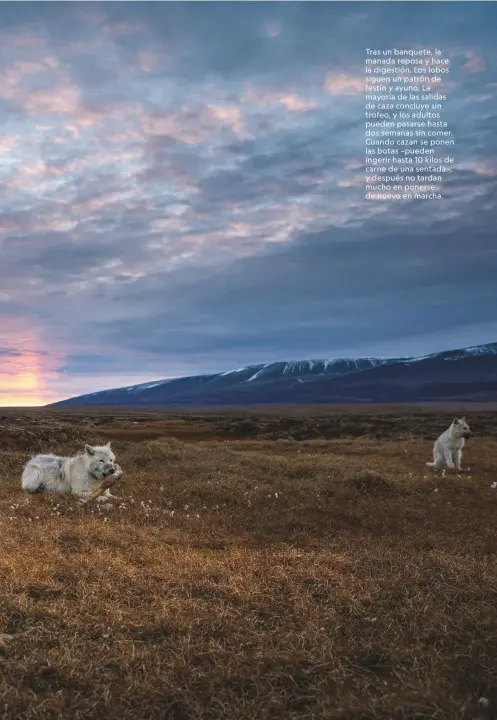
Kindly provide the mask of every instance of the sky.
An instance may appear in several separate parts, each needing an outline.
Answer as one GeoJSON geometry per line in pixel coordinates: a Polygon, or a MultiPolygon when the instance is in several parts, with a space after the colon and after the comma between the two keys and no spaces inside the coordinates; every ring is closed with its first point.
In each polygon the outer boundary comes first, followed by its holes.
{"type": "Polygon", "coordinates": [[[0,405],[40,405],[83,393],[165,378],[224,371],[249,364],[308,358],[416,355],[497,340],[497,139],[496,4],[483,2],[256,2],[2,2],[0,10],[0,405]],[[442,201],[369,201],[364,198],[364,48],[393,47],[439,47],[451,61],[446,107],[456,139],[455,164],[442,201]]]}

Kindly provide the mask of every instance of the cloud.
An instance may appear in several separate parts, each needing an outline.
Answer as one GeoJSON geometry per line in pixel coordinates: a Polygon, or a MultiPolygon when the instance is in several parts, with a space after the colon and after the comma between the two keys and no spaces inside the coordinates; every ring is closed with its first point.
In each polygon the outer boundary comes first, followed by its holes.
{"type": "Polygon", "coordinates": [[[239,107],[233,106],[211,106],[210,111],[215,118],[228,125],[231,127],[234,133],[242,137],[246,135],[246,129],[242,113],[239,107]]]}
{"type": "Polygon", "coordinates": [[[243,102],[249,105],[268,107],[282,105],[288,112],[297,113],[306,112],[315,108],[317,104],[315,100],[301,96],[296,92],[291,90],[279,91],[271,91],[260,88],[249,86],[246,91],[243,97],[243,102]]]}
{"type": "Polygon", "coordinates": [[[468,50],[463,53],[465,60],[466,60],[462,66],[462,70],[467,74],[479,73],[484,71],[487,66],[485,61],[483,57],[473,50],[468,50]]]}
{"type": "Polygon", "coordinates": [[[331,95],[355,95],[364,93],[364,79],[360,76],[354,76],[343,73],[326,72],[324,86],[325,92],[331,95]]]}

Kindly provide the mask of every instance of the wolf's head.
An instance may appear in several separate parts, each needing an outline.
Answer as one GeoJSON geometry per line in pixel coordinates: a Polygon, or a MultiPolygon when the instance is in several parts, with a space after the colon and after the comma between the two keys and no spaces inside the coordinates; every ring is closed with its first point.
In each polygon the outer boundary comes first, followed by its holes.
{"type": "Polygon", "coordinates": [[[464,417],[462,418],[454,418],[452,425],[454,435],[468,439],[471,435],[471,430],[464,417]]]}
{"type": "Polygon", "coordinates": [[[110,441],[105,446],[95,446],[85,445],[85,458],[88,471],[95,479],[102,480],[115,472],[115,456],[110,447],[110,441]]]}

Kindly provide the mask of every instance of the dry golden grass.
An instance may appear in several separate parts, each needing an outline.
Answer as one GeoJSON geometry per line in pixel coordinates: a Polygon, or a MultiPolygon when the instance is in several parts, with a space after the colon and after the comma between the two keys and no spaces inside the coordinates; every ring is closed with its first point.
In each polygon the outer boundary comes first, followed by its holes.
{"type": "MultiPolygon", "coordinates": [[[[129,424],[115,417],[106,424],[95,416],[42,414],[38,423],[12,415],[2,430],[8,439],[0,456],[0,717],[4,720],[63,718],[144,718],[253,720],[307,718],[362,720],[378,718],[473,718],[497,716],[497,597],[496,532],[497,489],[492,490],[497,442],[491,437],[477,437],[468,444],[464,462],[471,470],[443,478],[423,468],[432,451],[417,417],[395,437],[349,437],[298,442],[291,439],[225,439],[192,441],[197,426],[202,439],[204,419],[176,420],[179,437],[186,421],[192,428],[187,442],[165,437],[141,441],[122,432],[136,422],[128,409],[129,424]],[[117,459],[127,473],[118,489],[121,499],[110,511],[60,496],[25,496],[20,489],[20,471],[31,449],[75,452],[84,440],[94,442],[114,436],[117,459]]],[[[168,433],[176,421],[167,418],[168,433]]]]}

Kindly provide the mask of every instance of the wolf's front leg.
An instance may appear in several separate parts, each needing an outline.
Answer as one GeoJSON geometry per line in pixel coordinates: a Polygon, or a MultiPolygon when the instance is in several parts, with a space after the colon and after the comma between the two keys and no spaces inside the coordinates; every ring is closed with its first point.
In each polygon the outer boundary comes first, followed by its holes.
{"type": "Polygon", "coordinates": [[[461,469],[462,453],[461,449],[454,451],[453,459],[456,468],[459,472],[461,469]]]}
{"type": "Polygon", "coordinates": [[[446,465],[448,469],[454,469],[454,463],[452,458],[452,454],[450,450],[446,450],[445,452],[444,450],[444,457],[446,465]]]}

